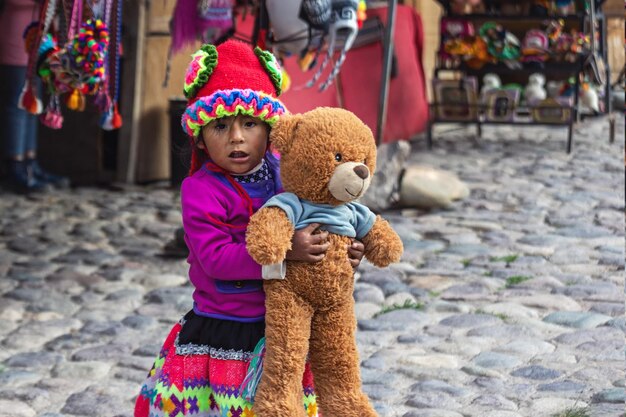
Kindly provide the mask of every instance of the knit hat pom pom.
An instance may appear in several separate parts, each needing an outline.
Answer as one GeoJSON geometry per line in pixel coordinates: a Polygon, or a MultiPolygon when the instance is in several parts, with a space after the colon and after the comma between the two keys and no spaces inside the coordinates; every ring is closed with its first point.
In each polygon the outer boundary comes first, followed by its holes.
{"type": "Polygon", "coordinates": [[[204,45],[192,55],[192,61],[189,65],[186,72],[185,77],[183,90],[186,98],[191,100],[196,94],[208,81],[218,63],[218,56],[217,49],[212,45],[204,45]]]}

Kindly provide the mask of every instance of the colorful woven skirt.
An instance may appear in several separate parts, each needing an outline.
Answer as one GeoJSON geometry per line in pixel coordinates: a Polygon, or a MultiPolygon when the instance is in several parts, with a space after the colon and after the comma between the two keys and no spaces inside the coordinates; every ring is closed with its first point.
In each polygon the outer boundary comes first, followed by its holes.
{"type": "MultiPolygon", "coordinates": [[[[251,403],[242,397],[240,387],[246,375],[254,347],[264,333],[264,323],[243,323],[200,317],[191,311],[178,323],[173,327],[143,385],[135,405],[135,417],[255,417],[251,403]]],[[[304,397],[303,406],[309,417],[318,417],[312,374],[307,363],[303,380],[304,397]]]]}

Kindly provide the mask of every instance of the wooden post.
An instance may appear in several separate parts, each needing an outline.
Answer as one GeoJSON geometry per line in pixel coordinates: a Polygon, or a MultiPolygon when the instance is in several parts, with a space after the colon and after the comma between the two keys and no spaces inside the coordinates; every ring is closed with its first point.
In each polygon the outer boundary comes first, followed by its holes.
{"type": "Polygon", "coordinates": [[[118,181],[133,184],[136,179],[137,153],[139,135],[142,89],[145,37],[145,28],[147,0],[125,1],[125,10],[124,15],[127,44],[124,45],[124,63],[122,85],[126,87],[121,90],[121,102],[123,121],[118,148],[118,162],[117,177],[118,181]]]}

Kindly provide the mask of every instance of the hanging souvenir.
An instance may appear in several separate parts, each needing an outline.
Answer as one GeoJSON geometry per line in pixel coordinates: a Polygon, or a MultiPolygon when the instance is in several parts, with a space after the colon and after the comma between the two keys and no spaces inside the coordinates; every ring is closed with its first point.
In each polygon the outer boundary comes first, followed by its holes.
{"type": "MultiPolygon", "coordinates": [[[[61,129],[63,122],[63,116],[62,116],[59,96],[60,92],[60,88],[56,84],[56,78],[51,69],[50,64],[58,55],[59,49],[57,41],[52,35],[48,33],[42,38],[39,50],[39,58],[40,64],[36,70],[46,88],[50,98],[45,112],[40,117],[40,121],[46,126],[52,129],[61,129]]],[[[64,82],[62,85],[66,85],[64,82]]]]}
{"type": "Polygon", "coordinates": [[[59,48],[54,37],[48,34],[44,37],[39,53],[39,74],[47,85],[51,94],[58,95],[68,93],[66,103],[69,109],[83,111],[85,106],[85,95],[93,95],[98,92],[106,77],[105,68],[105,63],[109,37],[105,23],[98,19],[90,19],[82,24],[78,32],[64,48],[59,48]]]}
{"type": "Polygon", "coordinates": [[[112,14],[113,1],[107,2],[107,13],[106,11],[107,26],[111,28],[112,35],[109,47],[108,62],[108,75],[105,80],[104,86],[96,99],[96,103],[100,108],[102,113],[100,121],[101,128],[105,130],[111,130],[120,128],[122,124],[122,119],[118,109],[119,93],[119,84],[120,70],[119,70],[121,50],[121,30],[122,8],[123,0],[115,0],[116,4],[115,8],[116,12],[112,14]]]}
{"type": "Polygon", "coordinates": [[[233,28],[233,0],[177,0],[174,10],[171,26],[172,41],[171,48],[171,53],[174,54],[181,50],[185,45],[192,44],[198,40],[202,40],[205,43],[213,43],[233,28]]]}
{"type": "MultiPolygon", "coordinates": [[[[61,45],[51,26],[57,9],[57,0],[45,0],[42,8],[41,22],[30,25],[25,34],[25,41],[29,55],[29,71],[32,71],[27,79],[24,96],[19,102],[34,111],[35,107],[32,103],[33,99],[27,86],[32,84],[31,77],[37,75],[41,78],[49,96],[49,100],[44,113],[40,118],[41,122],[48,127],[56,129],[61,128],[63,121],[60,102],[62,96],[69,110],[84,111],[87,96],[96,96],[95,104],[103,112],[116,108],[108,91],[108,74],[111,70],[108,59],[109,35],[108,26],[110,22],[112,3],[116,1],[121,7],[121,0],[101,0],[92,2],[79,0],[62,2],[64,14],[60,21],[66,24],[66,43],[61,45]],[[84,4],[91,9],[92,18],[82,22],[84,4]]],[[[116,20],[118,29],[122,14],[120,9],[116,20]]],[[[116,44],[118,48],[120,34],[118,30],[116,44]]]]}
{"type": "Polygon", "coordinates": [[[107,50],[109,42],[109,35],[107,27],[101,19],[90,19],[82,24],[78,34],[74,37],[66,48],[65,55],[61,57],[64,66],[63,70],[71,74],[74,84],[74,89],[79,91],[84,94],[92,95],[96,93],[105,78],[105,65],[107,50]]]}
{"type": "Polygon", "coordinates": [[[332,8],[332,4],[331,0],[302,0],[300,13],[298,17],[306,22],[310,28],[321,30],[326,32],[330,23],[332,8]]]}
{"type": "Polygon", "coordinates": [[[213,43],[219,39],[233,27],[233,0],[198,0],[197,11],[198,18],[196,22],[196,29],[199,38],[204,43],[213,43]]]}
{"type": "Polygon", "coordinates": [[[162,86],[167,88],[171,67],[172,56],[188,45],[192,45],[199,40],[205,43],[215,43],[228,37],[234,33],[234,25],[233,10],[235,0],[177,0],[170,25],[171,41],[167,57],[165,75],[162,86]]]}
{"type": "MultiPolygon", "coordinates": [[[[258,45],[265,49],[270,49],[280,62],[286,56],[296,56],[300,66],[303,71],[309,70],[316,65],[317,59],[323,45],[323,40],[328,28],[331,9],[330,0],[266,0],[264,4],[268,18],[267,30],[263,30],[264,37],[259,40],[258,45]]],[[[282,70],[284,89],[288,89],[290,85],[290,78],[283,65],[282,70]]]]}
{"type": "Polygon", "coordinates": [[[348,52],[356,38],[360,23],[364,17],[365,5],[364,1],[354,0],[332,0],[332,9],[331,20],[326,41],[327,52],[324,59],[312,79],[307,85],[309,87],[313,86],[321,76],[328,63],[332,61],[333,56],[336,52],[340,52],[340,56],[335,63],[327,79],[320,85],[319,90],[323,91],[327,89],[333,81],[339,72],[348,52]]]}
{"type": "Polygon", "coordinates": [[[25,46],[28,57],[28,62],[25,83],[21,93],[18,99],[18,107],[32,114],[40,114],[43,110],[43,106],[41,101],[37,95],[35,88],[35,82],[37,74],[37,66],[39,49],[42,38],[49,30],[53,20],[57,4],[56,0],[43,0],[39,20],[31,24],[26,28],[23,36],[25,41],[25,46]]]}
{"type": "Polygon", "coordinates": [[[301,5],[301,0],[266,0],[265,4],[269,18],[270,24],[270,30],[266,45],[271,48],[276,56],[291,55],[301,56],[306,52],[310,45],[311,37],[311,30],[307,21],[300,19],[301,5]]]}

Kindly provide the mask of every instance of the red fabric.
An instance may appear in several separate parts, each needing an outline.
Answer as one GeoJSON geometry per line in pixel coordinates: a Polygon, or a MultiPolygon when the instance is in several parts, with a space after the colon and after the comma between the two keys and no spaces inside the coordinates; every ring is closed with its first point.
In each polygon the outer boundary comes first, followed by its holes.
{"type": "MultiPolygon", "coordinates": [[[[428,108],[426,95],[425,78],[422,64],[423,44],[424,38],[421,18],[410,6],[398,5],[394,35],[394,50],[397,62],[397,76],[390,80],[388,92],[388,108],[383,139],[384,143],[407,138],[425,130],[428,118],[428,108]]],[[[382,41],[368,45],[351,49],[348,54],[339,76],[343,94],[343,106],[357,115],[376,133],[383,60],[383,48],[382,41]]],[[[316,87],[306,89],[305,85],[313,76],[316,69],[304,73],[299,67],[295,58],[285,59],[285,68],[291,78],[291,88],[281,96],[281,100],[290,112],[295,113],[305,112],[319,106],[340,107],[337,89],[337,83],[333,83],[326,91],[320,93],[316,87]]],[[[386,26],[387,18],[387,8],[377,8],[367,10],[368,19],[377,16],[386,26]]],[[[252,31],[252,18],[237,22],[237,32],[249,35],[252,31]]],[[[325,80],[330,70],[330,65],[320,79],[325,80]]]]}
{"type": "MultiPolygon", "coordinates": [[[[387,115],[383,137],[383,142],[389,142],[400,139],[408,139],[415,134],[424,130],[428,119],[428,106],[426,96],[426,86],[422,63],[423,37],[421,17],[410,7],[398,5],[394,34],[394,49],[397,65],[397,73],[395,78],[391,79],[388,88],[388,98],[387,115]]],[[[344,95],[344,107],[354,113],[366,123],[376,135],[382,70],[383,44],[377,43],[352,50],[348,55],[340,74],[344,95]]],[[[378,16],[385,25],[387,20],[387,8],[368,10],[368,17],[378,16]]]]}
{"type": "Polygon", "coordinates": [[[140,417],[149,416],[150,410],[149,411],[150,406],[150,402],[148,397],[140,395],[138,395],[135,403],[134,414],[135,417],[140,417]]]}
{"type": "Polygon", "coordinates": [[[268,74],[249,44],[239,41],[229,40],[217,46],[218,57],[217,64],[208,81],[197,93],[193,100],[189,100],[189,104],[194,103],[198,98],[209,96],[218,90],[249,89],[256,91],[261,91],[276,98],[276,90],[268,74]]]}

